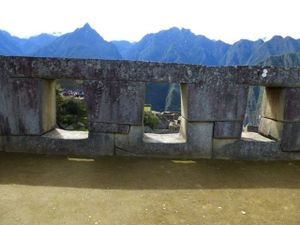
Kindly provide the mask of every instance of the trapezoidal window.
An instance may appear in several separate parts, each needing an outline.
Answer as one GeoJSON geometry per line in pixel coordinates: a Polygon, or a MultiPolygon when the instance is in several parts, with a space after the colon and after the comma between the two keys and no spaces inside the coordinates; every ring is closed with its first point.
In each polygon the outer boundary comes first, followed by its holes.
{"type": "Polygon", "coordinates": [[[87,112],[84,92],[83,88],[82,81],[78,80],[57,80],[56,95],[56,112],[57,124],[58,128],[65,130],[74,131],[74,130],[81,131],[88,131],[88,125],[87,112]]]}
{"type": "Polygon", "coordinates": [[[180,133],[181,121],[181,96],[180,85],[176,83],[148,83],[146,87],[145,103],[144,108],[144,142],[154,142],[175,143],[179,143],[186,141],[180,133]]]}
{"type": "Polygon", "coordinates": [[[279,141],[281,137],[280,138],[281,128],[281,123],[271,118],[278,115],[280,111],[280,101],[282,92],[280,88],[267,87],[257,86],[250,86],[249,91],[246,111],[245,116],[243,123],[244,128],[243,130],[242,137],[248,139],[259,141],[267,142],[274,141],[279,141]]]}

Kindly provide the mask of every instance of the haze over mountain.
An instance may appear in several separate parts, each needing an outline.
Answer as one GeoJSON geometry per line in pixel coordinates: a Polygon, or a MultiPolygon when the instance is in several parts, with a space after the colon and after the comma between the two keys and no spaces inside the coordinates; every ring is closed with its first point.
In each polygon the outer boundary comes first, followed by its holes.
{"type": "Polygon", "coordinates": [[[121,55],[115,46],[111,43],[104,40],[95,30],[91,28],[89,24],[85,24],[82,28],[77,28],[74,32],[68,33],[58,37],[50,34],[41,34],[27,39],[15,37],[4,31],[0,31],[0,54],[3,55],[30,56],[49,57],[59,57],[82,58],[111,59],[121,59],[121,55]]]}
{"type": "Polygon", "coordinates": [[[287,67],[300,67],[300,53],[287,53],[282,55],[276,56],[272,56],[259,64],[265,66],[270,66],[287,67]]]}
{"type": "Polygon", "coordinates": [[[0,55],[15,55],[17,56],[22,55],[23,52],[22,51],[16,39],[17,38],[12,37],[8,32],[1,30],[0,31],[0,55]]]}
{"type": "Polygon", "coordinates": [[[8,32],[0,31],[0,54],[5,55],[21,55],[40,56],[63,57],[104,58],[153,61],[185,63],[209,65],[242,65],[257,64],[272,56],[276,56],[288,53],[295,53],[300,52],[300,40],[287,37],[275,36],[268,41],[259,40],[253,41],[243,39],[231,45],[221,41],[211,40],[202,35],[196,35],[187,29],[179,29],[175,27],[155,33],[145,35],[141,40],[135,43],[131,43],[127,41],[116,41],[108,42],[103,39],[88,23],[72,32],[58,37],[48,34],[43,34],[26,39],[11,36],[8,32]]]}
{"type": "Polygon", "coordinates": [[[54,41],[57,37],[57,36],[52,35],[43,33],[39,35],[31,37],[27,39],[23,39],[17,38],[17,41],[24,55],[28,55],[29,56],[34,55],[35,52],[54,41]]]}
{"type": "Polygon", "coordinates": [[[57,38],[52,42],[33,53],[34,56],[55,57],[85,58],[108,59],[121,59],[121,56],[117,49],[113,44],[106,41],[93,29],[91,28],[89,24],[85,24],[82,28],[78,28],[73,32],[63,35],[57,38]]]}
{"type": "MultiPolygon", "coordinates": [[[[196,35],[187,29],[179,29],[175,27],[155,33],[146,35],[139,41],[135,43],[131,43],[127,41],[120,41],[106,42],[88,23],[81,28],[76,29],[75,31],[58,37],[47,34],[43,34],[27,39],[15,37],[4,31],[0,31],[0,55],[33,56],[62,57],[85,58],[114,59],[139,60],[152,61],[185,63],[211,65],[252,65],[262,63],[265,65],[285,65],[289,66],[299,64],[300,40],[287,37],[275,36],[268,41],[259,40],[253,41],[243,39],[231,45],[221,41],[211,40],[202,35],[196,35]],[[299,54],[289,54],[291,53],[299,53],[299,54]]],[[[152,104],[155,110],[178,110],[180,106],[179,90],[177,84],[148,84],[146,98],[146,103],[152,104]]]]}

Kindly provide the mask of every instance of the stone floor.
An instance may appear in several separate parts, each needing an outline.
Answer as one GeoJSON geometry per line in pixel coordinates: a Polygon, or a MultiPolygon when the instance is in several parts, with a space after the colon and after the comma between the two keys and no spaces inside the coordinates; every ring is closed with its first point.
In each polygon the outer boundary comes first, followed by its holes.
{"type": "Polygon", "coordinates": [[[241,224],[245,225],[264,224],[281,224],[296,225],[300,224],[300,162],[270,162],[226,161],[207,160],[185,161],[150,159],[116,158],[83,159],[52,156],[43,156],[24,154],[14,154],[0,153],[0,225],[7,225],[19,224],[23,225],[102,224],[112,225],[171,224],[185,225],[190,224],[241,224]]]}

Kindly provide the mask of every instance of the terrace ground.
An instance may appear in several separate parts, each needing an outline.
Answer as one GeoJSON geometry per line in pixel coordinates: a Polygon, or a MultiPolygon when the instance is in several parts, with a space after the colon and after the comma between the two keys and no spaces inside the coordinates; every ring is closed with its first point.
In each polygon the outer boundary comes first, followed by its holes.
{"type": "Polygon", "coordinates": [[[163,224],[241,224],[245,225],[264,224],[300,224],[300,162],[263,162],[206,160],[186,161],[155,159],[129,158],[108,158],[86,159],[71,158],[60,156],[49,156],[22,154],[0,153],[0,225],[7,225],[18,224],[27,225],[96,224],[118,225],[163,224]]]}

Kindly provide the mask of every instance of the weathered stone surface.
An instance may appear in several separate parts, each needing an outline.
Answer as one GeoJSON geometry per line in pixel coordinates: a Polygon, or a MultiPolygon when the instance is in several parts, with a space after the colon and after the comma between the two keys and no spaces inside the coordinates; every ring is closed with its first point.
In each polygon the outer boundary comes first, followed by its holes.
{"type": "Polygon", "coordinates": [[[238,83],[256,86],[281,87],[299,87],[300,82],[300,70],[296,68],[282,68],[274,67],[244,66],[240,66],[236,67],[236,72],[238,71],[239,76],[238,83]]]}
{"type": "Polygon", "coordinates": [[[243,125],[243,121],[233,121],[227,122],[228,121],[224,121],[220,122],[215,122],[214,125],[214,138],[240,138],[241,136],[242,129],[243,125]]]}
{"type": "Polygon", "coordinates": [[[182,87],[182,95],[183,107],[182,116],[190,121],[239,121],[243,120],[245,113],[247,101],[248,91],[248,86],[238,85],[220,76],[211,76],[206,78],[205,82],[197,84],[188,84],[182,87]]]}
{"type": "Polygon", "coordinates": [[[5,79],[5,84],[3,79],[0,80],[0,107],[0,135],[40,135],[50,130],[55,128],[56,124],[55,81],[38,79],[5,79]]]}
{"type": "Polygon", "coordinates": [[[3,138],[4,140],[4,136],[1,136],[0,134],[0,152],[3,151],[4,151],[5,144],[3,138]]]}
{"type": "Polygon", "coordinates": [[[131,126],[129,134],[115,134],[115,151],[116,155],[123,156],[136,156],[147,157],[152,156],[150,157],[171,158],[192,158],[192,153],[187,149],[187,145],[185,142],[177,143],[179,142],[173,143],[166,143],[155,141],[149,141],[148,138],[144,138],[143,127],[139,126],[131,126]]]}
{"type": "Polygon", "coordinates": [[[170,82],[187,83],[195,81],[199,77],[197,77],[199,69],[205,68],[201,66],[167,63],[147,62],[112,60],[86,59],[47,58],[19,57],[0,57],[0,61],[3,61],[3,65],[1,65],[0,70],[4,71],[11,77],[31,77],[47,79],[71,79],[94,80],[125,81],[148,82],[170,82]]]}
{"type": "Polygon", "coordinates": [[[284,124],[284,123],[270,119],[266,118],[261,118],[261,120],[259,126],[259,133],[263,134],[265,136],[270,137],[277,140],[281,140],[284,124]]]}
{"type": "Polygon", "coordinates": [[[41,110],[40,114],[41,120],[41,125],[42,133],[44,133],[53,129],[56,127],[56,81],[54,80],[44,80],[42,81],[41,82],[41,89],[39,90],[41,94],[40,98],[41,104],[41,110]]]}
{"type": "Polygon", "coordinates": [[[131,126],[128,134],[116,134],[115,137],[115,146],[119,148],[124,148],[124,149],[130,146],[136,147],[143,144],[143,139],[144,131],[143,126],[131,126]]]}
{"type": "Polygon", "coordinates": [[[241,139],[235,139],[231,138],[225,139],[218,139],[214,138],[213,141],[213,157],[214,155],[214,151],[220,149],[224,148],[227,145],[235,143],[239,141],[241,139]]]}
{"type": "Polygon", "coordinates": [[[182,117],[180,132],[182,136],[186,138],[187,142],[187,147],[190,152],[192,152],[192,155],[204,158],[211,158],[212,151],[213,129],[213,123],[201,122],[190,122],[182,117]]]}
{"type": "Polygon", "coordinates": [[[280,121],[293,122],[300,122],[300,88],[282,88],[266,87],[264,92],[262,106],[262,116],[268,118],[280,121]]]}
{"type": "Polygon", "coordinates": [[[214,139],[213,159],[227,159],[250,160],[300,160],[300,154],[295,152],[296,153],[289,153],[281,151],[280,144],[272,140],[266,138],[262,136],[257,133],[247,132],[243,132],[241,140],[237,141],[233,140],[219,139],[214,139]]]}
{"type": "Polygon", "coordinates": [[[248,132],[254,132],[258,133],[258,126],[254,125],[248,125],[245,127],[245,131],[248,132]]]}
{"type": "MultiPolygon", "coordinates": [[[[63,138],[64,137],[59,138],[55,135],[48,135],[42,136],[2,136],[4,144],[4,151],[9,152],[17,152],[36,153],[41,154],[64,155],[87,156],[100,156],[113,155],[114,145],[114,138],[113,134],[95,134],[87,139],[71,139],[72,134],[69,134],[67,139],[63,138]]],[[[64,131],[71,133],[74,131],[64,131]]],[[[55,130],[51,132],[56,132],[55,130]]]]}
{"type": "Polygon", "coordinates": [[[264,135],[275,139],[279,141],[280,141],[282,150],[285,151],[300,151],[300,122],[294,123],[296,122],[280,122],[265,118],[262,118],[261,121],[259,128],[259,132],[264,135]]]}
{"type": "Polygon", "coordinates": [[[10,127],[9,116],[8,116],[10,112],[11,104],[9,100],[10,95],[11,96],[10,92],[11,90],[9,87],[9,80],[5,75],[1,73],[2,71],[0,70],[0,136],[3,135],[10,134],[10,127]]]}
{"type": "Polygon", "coordinates": [[[293,151],[299,151],[300,153],[300,122],[298,123],[284,123],[284,126],[282,134],[281,145],[283,151],[288,151],[286,152],[293,151]]]}
{"type": "Polygon", "coordinates": [[[138,125],[142,125],[143,121],[143,116],[145,88],[145,83],[139,82],[129,82],[107,81],[85,81],[85,88],[86,98],[88,113],[88,117],[90,122],[95,122],[112,123],[119,124],[138,125]]]}
{"type": "Polygon", "coordinates": [[[112,155],[126,155],[177,158],[219,158],[242,159],[300,159],[300,120],[299,89],[294,87],[300,87],[300,70],[296,69],[253,67],[209,67],[193,65],[100,60],[65,59],[14,57],[0,57],[0,151],[91,156],[112,155]],[[143,113],[145,89],[145,82],[168,82],[179,83],[181,87],[182,115],[180,134],[143,134],[143,113]],[[68,131],[54,130],[44,134],[55,127],[55,79],[76,79],[85,80],[85,90],[90,128],[89,135],[80,133],[68,133],[68,131]],[[245,113],[249,84],[267,86],[263,116],[259,131],[263,134],[279,140],[275,142],[256,133],[240,138],[241,126],[245,113]]]}
{"type": "Polygon", "coordinates": [[[89,124],[89,131],[92,133],[122,133],[126,134],[129,132],[130,126],[130,125],[119,124],[105,123],[97,123],[93,122],[89,124]]]}
{"type": "Polygon", "coordinates": [[[118,60],[77,59],[53,58],[17,57],[10,57],[0,56],[0,69],[10,77],[30,77],[48,79],[71,79],[104,80],[126,81],[149,82],[189,83],[198,83],[204,81],[209,76],[223,76],[225,79],[230,78],[234,78],[235,82],[242,84],[260,86],[289,87],[300,87],[300,70],[295,68],[282,68],[251,66],[209,67],[204,66],[169,63],[143,62],[118,60]]]}
{"type": "MultiPolygon", "coordinates": [[[[116,155],[131,156],[129,155],[140,156],[162,157],[173,158],[211,158],[211,142],[207,141],[204,136],[198,137],[197,141],[192,137],[188,140],[184,142],[184,137],[173,139],[176,140],[172,142],[173,138],[169,138],[169,142],[165,142],[163,137],[155,139],[152,135],[152,137],[144,136],[142,127],[131,126],[130,131],[128,135],[122,134],[115,134],[115,145],[116,155]],[[199,144],[204,138],[205,140],[200,146],[199,144]]],[[[190,130],[204,130],[207,125],[199,126],[195,125],[190,130]]],[[[166,135],[181,135],[179,134],[161,134],[161,136],[166,135]]]]}

